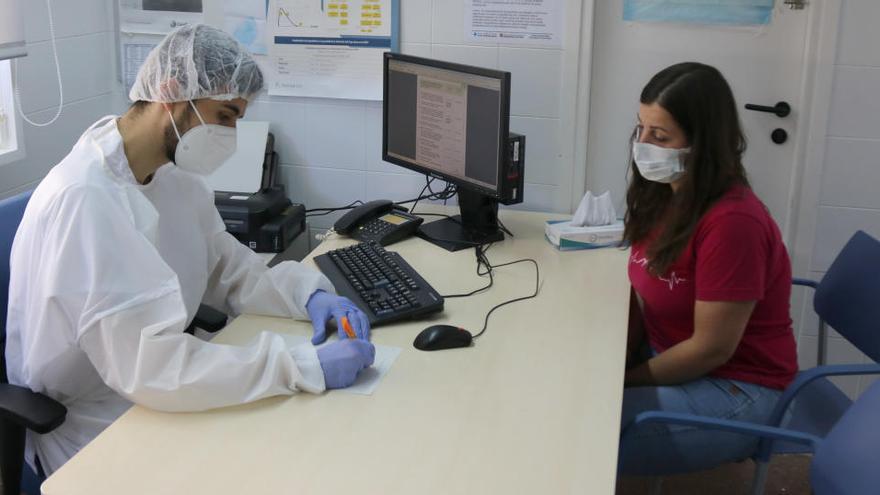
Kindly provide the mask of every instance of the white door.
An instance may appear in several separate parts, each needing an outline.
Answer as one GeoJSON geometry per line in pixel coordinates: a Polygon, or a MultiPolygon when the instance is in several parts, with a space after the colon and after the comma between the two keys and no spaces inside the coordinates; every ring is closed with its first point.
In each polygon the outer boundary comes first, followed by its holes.
{"type": "Polygon", "coordinates": [[[745,164],[754,190],[768,207],[789,240],[791,235],[787,226],[792,217],[789,206],[800,134],[807,125],[801,118],[805,52],[810,8],[792,11],[779,0],[770,25],[762,27],[711,27],[680,24],[632,23],[622,21],[622,0],[598,0],[595,6],[586,189],[596,192],[610,189],[622,213],[624,205],[625,183],[630,134],[635,124],[641,89],[656,72],[677,62],[696,61],[717,67],[732,86],[748,142],[745,164]],[[784,118],[743,109],[746,103],[770,106],[785,100],[792,108],[791,114],[784,118]],[[783,129],[789,136],[784,144],[776,144],[770,140],[774,129],[783,129]]]}

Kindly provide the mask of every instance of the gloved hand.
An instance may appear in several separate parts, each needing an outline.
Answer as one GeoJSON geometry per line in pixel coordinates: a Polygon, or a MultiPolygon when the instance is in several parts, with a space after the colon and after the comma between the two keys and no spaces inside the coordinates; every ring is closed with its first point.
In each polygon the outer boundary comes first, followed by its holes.
{"type": "Polygon", "coordinates": [[[326,389],[332,389],[345,388],[353,384],[359,372],[373,364],[375,355],[375,348],[371,343],[358,339],[347,339],[332,342],[316,350],[317,355],[324,374],[326,389]]]}
{"type": "Polygon", "coordinates": [[[353,303],[349,299],[318,290],[311,295],[306,305],[308,315],[313,324],[314,333],[311,341],[314,346],[326,341],[326,323],[332,318],[336,321],[339,337],[343,339],[347,338],[340,319],[345,315],[359,339],[368,340],[370,328],[368,317],[353,303]]]}

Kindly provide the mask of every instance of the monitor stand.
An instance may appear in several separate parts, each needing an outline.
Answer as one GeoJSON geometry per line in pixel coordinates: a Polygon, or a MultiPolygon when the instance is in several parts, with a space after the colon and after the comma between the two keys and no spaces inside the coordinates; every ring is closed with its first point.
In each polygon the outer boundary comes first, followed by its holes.
{"type": "Polygon", "coordinates": [[[459,207],[462,214],[424,224],[419,228],[418,235],[428,241],[449,251],[455,251],[503,240],[505,236],[499,227],[497,214],[498,210],[498,200],[480,193],[459,189],[458,194],[459,207]]]}

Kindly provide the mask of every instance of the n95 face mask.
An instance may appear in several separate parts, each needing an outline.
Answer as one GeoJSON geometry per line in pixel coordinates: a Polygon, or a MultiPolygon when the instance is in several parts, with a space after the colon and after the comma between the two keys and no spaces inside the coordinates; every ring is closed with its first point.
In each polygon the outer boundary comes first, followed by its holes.
{"type": "Polygon", "coordinates": [[[684,173],[683,156],[690,152],[690,148],[679,149],[665,148],[651,144],[634,141],[632,150],[634,160],[640,173],[646,180],[663,183],[670,183],[681,177],[684,173]]]}
{"type": "Polygon", "coordinates": [[[179,140],[175,153],[175,164],[183,170],[200,175],[210,175],[226,161],[236,150],[237,134],[235,128],[228,127],[215,124],[206,124],[199,113],[192,101],[189,101],[192,107],[201,123],[201,124],[190,129],[181,136],[170,112],[169,113],[174,131],[179,140]]]}

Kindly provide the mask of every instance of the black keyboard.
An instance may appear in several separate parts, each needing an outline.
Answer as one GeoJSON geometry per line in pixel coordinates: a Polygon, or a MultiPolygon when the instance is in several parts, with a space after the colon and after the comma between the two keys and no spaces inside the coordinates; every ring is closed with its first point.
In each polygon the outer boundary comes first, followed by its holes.
{"type": "Polygon", "coordinates": [[[371,325],[376,326],[398,320],[413,318],[443,309],[444,300],[398,253],[386,251],[378,242],[362,242],[357,244],[325,253],[316,257],[315,261],[320,270],[329,278],[339,294],[350,299],[368,315],[371,325]]]}

